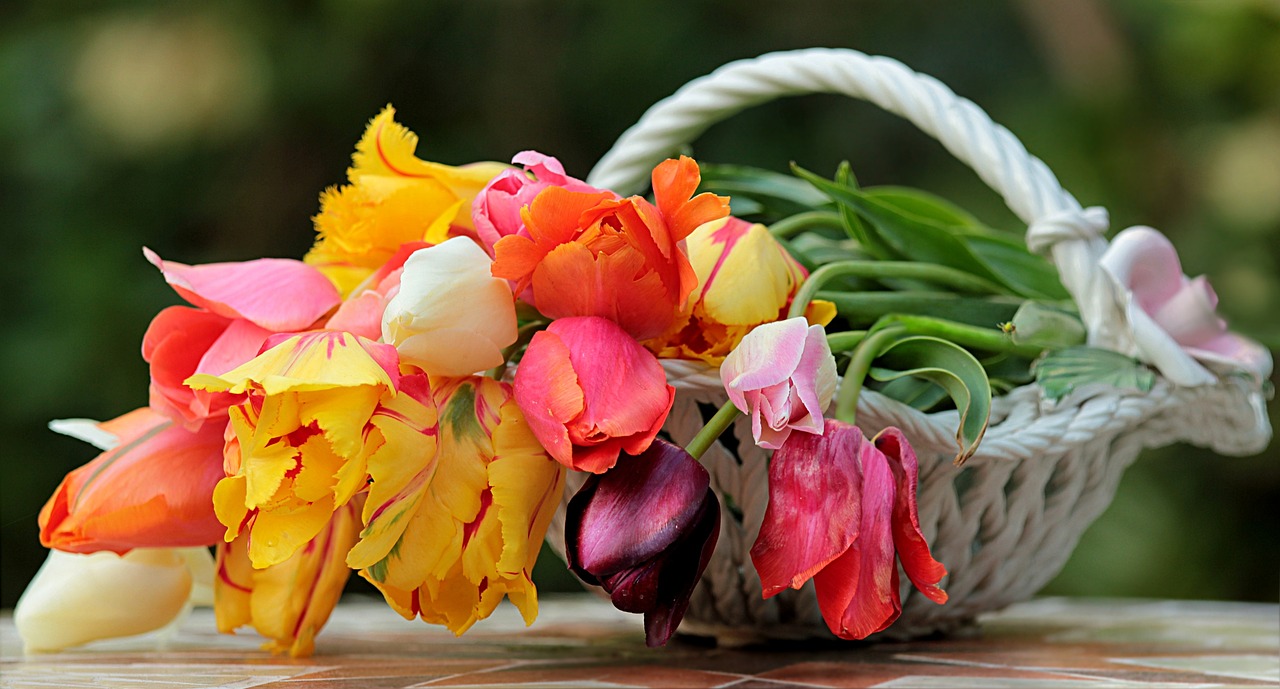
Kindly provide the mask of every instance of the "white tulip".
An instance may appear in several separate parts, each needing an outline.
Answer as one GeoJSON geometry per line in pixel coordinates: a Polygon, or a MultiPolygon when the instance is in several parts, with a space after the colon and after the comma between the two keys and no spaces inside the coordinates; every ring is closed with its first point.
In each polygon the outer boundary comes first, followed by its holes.
{"type": "Polygon", "coordinates": [[[136,635],[159,629],[174,622],[192,604],[210,604],[214,566],[211,554],[205,548],[159,549],[138,548],[122,556],[106,551],[87,555],[52,551],[17,603],[14,613],[14,621],[27,653],[54,652],[97,640],[136,635]]]}
{"type": "Polygon", "coordinates": [[[506,281],[491,277],[491,258],[469,238],[457,237],[438,245],[416,251],[405,263],[398,292],[389,302],[384,312],[382,324],[383,341],[397,347],[402,363],[415,365],[431,375],[463,376],[503,364],[502,350],[516,341],[517,322],[511,289],[506,281]]]}

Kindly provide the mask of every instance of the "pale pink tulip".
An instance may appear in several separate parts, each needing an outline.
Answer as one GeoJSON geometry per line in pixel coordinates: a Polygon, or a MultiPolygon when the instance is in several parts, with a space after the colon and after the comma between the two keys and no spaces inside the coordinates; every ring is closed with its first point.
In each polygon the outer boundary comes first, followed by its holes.
{"type": "Polygon", "coordinates": [[[802,316],[759,326],[746,335],[741,342],[725,359],[720,369],[721,378],[730,399],[739,410],[751,416],[753,435],[759,447],[777,450],[794,429],[820,435],[823,431],[823,414],[835,391],[836,365],[827,343],[823,326],[809,326],[802,316]]]}
{"type": "Polygon", "coordinates": [[[1130,227],[1117,234],[1100,260],[1101,267],[1114,282],[1119,305],[1124,311],[1132,337],[1133,353],[1150,363],[1174,384],[1189,386],[1213,383],[1218,378],[1196,360],[1232,369],[1243,370],[1260,379],[1268,377],[1273,366],[1269,353],[1257,343],[1227,330],[1225,321],[1216,315],[1217,296],[1204,275],[1190,280],[1184,275],[1176,250],[1166,237],[1151,227],[1130,227]]]}

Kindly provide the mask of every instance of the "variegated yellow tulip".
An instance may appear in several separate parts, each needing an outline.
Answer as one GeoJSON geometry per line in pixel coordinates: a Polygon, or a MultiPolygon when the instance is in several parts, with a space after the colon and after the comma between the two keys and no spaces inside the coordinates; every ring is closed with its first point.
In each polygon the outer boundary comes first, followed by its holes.
{"type": "Polygon", "coordinates": [[[419,159],[415,153],[419,137],[394,120],[395,109],[388,105],[368,126],[353,155],[354,164],[347,173],[350,184],[327,189],[321,196],[321,211],[314,219],[319,238],[304,260],[320,269],[346,296],[406,244],[436,244],[447,238],[455,226],[466,234],[474,233],[470,212],[473,199],[486,184],[507,166],[494,162],[453,167],[419,159]]]}
{"type": "Polygon", "coordinates": [[[339,508],[316,536],[285,561],[263,569],[255,569],[250,562],[248,533],[218,547],[217,576],[214,585],[216,623],[220,632],[233,633],[241,626],[252,625],[257,632],[270,639],[262,648],[273,653],[287,653],[294,657],[310,656],[314,649],[314,636],[324,625],[338,601],[350,573],[344,559],[357,537],[361,499],[356,499],[339,508]]]}
{"type": "Polygon", "coordinates": [[[390,437],[383,450],[369,455],[368,472],[373,480],[363,514],[366,526],[346,562],[381,590],[391,606],[407,619],[420,617],[426,622],[443,624],[458,635],[491,613],[504,596],[509,597],[529,624],[537,615],[537,598],[530,574],[564,486],[564,469],[547,455],[528,428],[507,384],[486,378],[431,379],[439,415],[439,449],[434,462],[405,454],[390,437]]]}
{"type": "MultiPolygon", "coordinates": [[[[645,344],[663,358],[699,359],[717,366],[751,329],[761,324],[784,319],[791,300],[807,276],[806,271],[772,236],[764,225],[751,224],[736,218],[726,218],[702,224],[687,238],[687,251],[697,277],[698,287],[690,296],[688,314],[684,326],[645,344]]],[[[834,307],[826,302],[815,301],[805,314],[812,324],[827,325],[835,315],[834,307]]]]}
{"type": "MultiPolygon", "coordinates": [[[[231,436],[225,449],[227,477],[220,481],[212,494],[218,520],[227,527],[225,539],[229,543],[246,530],[252,534],[247,554],[255,569],[283,563],[325,528],[333,512],[350,501],[366,484],[365,458],[368,452],[365,430],[381,401],[395,397],[399,363],[394,348],[344,332],[320,331],[288,337],[245,364],[219,376],[197,375],[187,380],[194,389],[245,395],[244,402],[229,408],[231,436]]],[[[424,451],[435,450],[428,438],[424,451]]]]}

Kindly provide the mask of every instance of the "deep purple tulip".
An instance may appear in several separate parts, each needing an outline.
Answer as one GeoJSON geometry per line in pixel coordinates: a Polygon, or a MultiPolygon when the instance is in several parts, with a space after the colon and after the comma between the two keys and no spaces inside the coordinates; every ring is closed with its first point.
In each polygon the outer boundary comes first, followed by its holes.
{"type": "Polygon", "coordinates": [[[641,455],[624,457],[604,474],[591,475],[567,506],[566,547],[569,568],[586,583],[603,587],[619,610],[644,614],[647,646],[663,646],[677,628],[689,604],[689,599],[713,552],[720,530],[720,506],[709,486],[709,473],[682,448],[657,438],[641,455]]]}

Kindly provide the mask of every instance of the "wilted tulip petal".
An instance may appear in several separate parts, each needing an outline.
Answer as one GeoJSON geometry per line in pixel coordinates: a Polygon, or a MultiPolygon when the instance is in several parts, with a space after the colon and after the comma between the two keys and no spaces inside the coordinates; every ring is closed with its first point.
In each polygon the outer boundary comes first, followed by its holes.
{"type": "Polygon", "coordinates": [[[713,553],[720,529],[720,505],[710,488],[708,472],[683,449],[662,440],[655,440],[644,453],[627,458],[606,473],[590,476],[568,505],[566,516],[566,558],[571,569],[587,583],[604,587],[619,610],[644,614],[647,645],[663,646],[680,624],[693,591],[713,553]]]}
{"type": "Polygon", "coordinates": [[[649,445],[665,421],[674,399],[674,388],[666,384],[665,373],[655,357],[610,320],[594,317],[559,319],[534,336],[515,375],[515,398],[535,435],[553,458],[572,469],[601,473],[615,464],[621,451],[637,455],[649,445]]]}
{"type": "Polygon", "coordinates": [[[1136,353],[1176,384],[1190,386],[1212,383],[1217,378],[1199,364],[1198,360],[1247,371],[1259,380],[1267,378],[1272,370],[1271,356],[1261,345],[1227,330],[1226,323],[1216,315],[1217,297],[1204,276],[1189,280],[1184,274],[1176,250],[1166,237],[1150,227],[1130,227],[1117,234],[1098,263],[1114,283],[1120,308],[1124,310],[1136,353]]]}
{"type": "Polygon", "coordinates": [[[895,551],[912,583],[934,602],[945,603],[947,596],[937,584],[947,572],[932,556],[920,530],[915,496],[918,470],[915,455],[899,430],[886,428],[873,442],[866,439],[857,427],[827,419],[823,435],[793,434],[771,458],[769,504],[752,555],[766,598],[788,587],[799,588],[812,577],[822,615],[831,631],[842,638],[860,639],[889,627],[901,613],[898,572],[894,562],[895,551]]]}
{"type": "Polygon", "coordinates": [[[503,364],[502,350],[516,341],[517,331],[514,298],[506,281],[492,277],[490,273],[491,260],[480,247],[468,238],[456,237],[436,246],[417,251],[405,262],[398,294],[387,304],[382,323],[383,341],[396,346],[402,363],[415,366],[431,375],[465,376],[503,364]]]}
{"type": "Polygon", "coordinates": [[[172,623],[189,605],[194,590],[206,591],[213,581],[206,581],[212,571],[211,558],[207,549],[197,548],[179,550],[138,548],[122,556],[109,552],[74,554],[53,550],[19,600],[14,612],[14,623],[27,652],[54,652],[97,640],[136,635],[160,629],[172,623]]]}
{"type": "Polygon", "coordinates": [[[777,450],[794,430],[821,434],[823,414],[835,391],[836,367],[822,326],[810,326],[804,318],[799,317],[762,325],[752,330],[726,358],[720,370],[721,378],[730,399],[738,409],[751,417],[753,434],[758,446],[777,450]]]}

